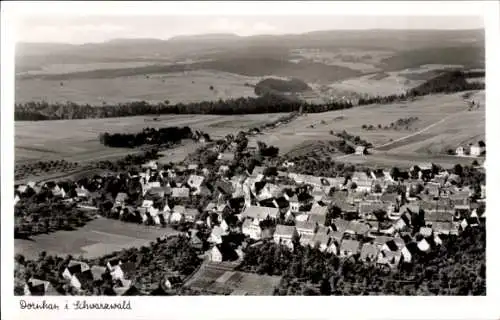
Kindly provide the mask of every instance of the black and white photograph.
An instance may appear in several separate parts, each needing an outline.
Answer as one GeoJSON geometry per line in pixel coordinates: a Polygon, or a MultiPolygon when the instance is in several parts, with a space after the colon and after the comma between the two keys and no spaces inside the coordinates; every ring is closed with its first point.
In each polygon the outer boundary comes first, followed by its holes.
{"type": "MultiPolygon", "coordinates": [[[[7,234],[13,247],[6,259],[13,265],[9,286],[17,307],[38,308],[50,298],[78,297],[80,309],[124,309],[136,297],[162,297],[166,304],[175,297],[204,296],[486,296],[495,285],[487,276],[486,221],[497,212],[487,201],[487,172],[495,163],[488,155],[495,146],[494,137],[486,134],[487,80],[487,28],[482,9],[447,16],[446,10],[429,15],[404,12],[394,15],[323,12],[286,14],[287,6],[309,5],[305,2],[277,2],[265,13],[266,2],[254,2],[256,11],[229,13],[216,9],[209,14],[188,12],[200,3],[177,4],[186,8],[183,15],[164,9],[145,14],[102,12],[33,12],[17,17],[13,33],[12,130],[11,152],[2,137],[2,157],[13,156],[10,168],[2,164],[2,252],[7,234]],[[272,13],[281,5],[283,14],[272,13]],[[3,188],[8,178],[10,189],[3,188]]],[[[498,90],[489,81],[488,90],[498,90]]]]}

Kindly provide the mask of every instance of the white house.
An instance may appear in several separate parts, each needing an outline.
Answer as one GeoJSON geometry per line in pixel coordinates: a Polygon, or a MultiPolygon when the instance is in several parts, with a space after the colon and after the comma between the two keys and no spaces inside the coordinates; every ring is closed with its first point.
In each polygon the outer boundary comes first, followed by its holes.
{"type": "Polygon", "coordinates": [[[284,245],[291,249],[293,249],[293,238],[296,233],[296,230],[294,226],[278,225],[277,224],[273,237],[275,243],[284,245]]]}
{"type": "Polygon", "coordinates": [[[258,222],[257,221],[253,221],[250,219],[246,219],[243,224],[242,227],[242,233],[245,235],[249,236],[251,239],[258,240],[261,238],[261,229],[258,222]]]}
{"type": "Polygon", "coordinates": [[[482,147],[477,144],[473,145],[471,145],[470,150],[471,157],[472,156],[477,157],[482,155],[485,151],[485,147],[482,147]]]}

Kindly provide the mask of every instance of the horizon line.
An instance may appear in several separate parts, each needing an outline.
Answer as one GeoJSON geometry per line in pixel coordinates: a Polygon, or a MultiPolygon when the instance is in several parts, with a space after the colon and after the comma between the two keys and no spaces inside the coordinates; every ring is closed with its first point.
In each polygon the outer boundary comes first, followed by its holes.
{"type": "Polygon", "coordinates": [[[421,31],[476,31],[482,30],[485,31],[485,27],[481,28],[476,28],[453,29],[449,28],[432,28],[428,29],[418,28],[377,28],[355,29],[322,29],[298,33],[257,34],[247,35],[241,35],[236,33],[228,32],[197,33],[191,34],[180,34],[165,38],[160,38],[136,37],[126,38],[120,37],[102,41],[79,43],[75,43],[60,41],[16,41],[15,44],[60,44],[75,45],[104,44],[119,40],[123,41],[130,40],[145,40],[168,41],[180,37],[195,37],[199,36],[222,35],[234,36],[238,38],[264,37],[283,36],[298,36],[321,32],[352,32],[375,31],[404,31],[408,32],[421,31]]]}

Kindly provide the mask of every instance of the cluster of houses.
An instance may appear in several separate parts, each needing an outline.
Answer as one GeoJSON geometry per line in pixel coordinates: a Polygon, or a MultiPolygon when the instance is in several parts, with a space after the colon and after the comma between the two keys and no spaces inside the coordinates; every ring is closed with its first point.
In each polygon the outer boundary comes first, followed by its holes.
{"type": "MultiPolygon", "coordinates": [[[[226,163],[235,159],[222,151],[219,156],[220,163],[217,180],[208,182],[211,171],[197,164],[181,165],[163,171],[154,160],[144,164],[140,173],[128,175],[128,179],[137,179],[142,185],[143,203],[137,207],[127,204],[128,193],[119,193],[115,196],[113,210],[119,214],[134,214],[145,223],[159,225],[187,223],[193,226],[186,234],[196,248],[202,248],[209,244],[206,255],[212,262],[238,261],[243,258],[245,244],[263,240],[272,241],[292,249],[297,245],[315,247],[322,251],[345,257],[359,255],[360,259],[391,267],[397,266],[401,261],[410,262],[415,251],[426,252],[440,245],[444,237],[457,236],[462,229],[479,226],[484,220],[485,185],[481,186],[479,199],[472,200],[474,192],[469,186],[459,187],[461,177],[444,170],[435,174],[432,164],[422,164],[409,170],[419,173],[405,179],[395,181],[388,170],[354,171],[350,177],[324,177],[292,173],[294,164],[288,160],[278,168],[277,175],[270,176],[263,165],[243,174],[230,177],[226,174],[229,169],[226,163]],[[210,235],[205,243],[198,236],[198,225],[209,229],[210,235]],[[212,199],[202,210],[193,200],[203,198],[212,199]],[[230,235],[239,234],[245,237],[245,243],[233,243],[230,235]],[[415,217],[423,218],[423,223],[415,234],[415,217]]],[[[105,267],[90,267],[84,263],[72,262],[62,275],[76,288],[80,288],[83,282],[98,278],[107,269],[114,279],[122,283],[117,288],[127,288],[129,270],[126,264],[110,264],[105,267]]],[[[73,193],[53,183],[48,188],[57,196],[85,204],[92,195],[82,184],[73,193]],[[70,193],[74,198],[68,199],[70,193]]],[[[36,190],[41,186],[29,184],[17,187],[16,202],[29,187],[36,190]]],[[[30,288],[41,288],[47,284],[35,280],[30,288]]],[[[104,184],[104,177],[98,177],[98,185],[104,184]]]]}
{"type": "Polygon", "coordinates": [[[468,157],[466,156],[473,157],[479,157],[485,155],[486,149],[484,144],[482,143],[477,143],[473,144],[470,144],[466,146],[460,146],[456,148],[455,152],[457,156],[464,157],[468,157]]]}
{"type": "MultiPolygon", "coordinates": [[[[107,276],[113,285],[112,289],[115,295],[126,295],[133,294],[138,291],[135,286],[136,274],[136,264],[132,262],[124,262],[115,258],[107,261],[105,266],[95,265],[90,266],[88,263],[76,260],[70,260],[61,275],[76,292],[82,292],[87,288],[92,288],[97,283],[103,283],[107,276]]],[[[54,287],[49,281],[37,279],[32,277],[26,283],[24,287],[24,295],[40,296],[47,295],[60,295],[54,287]]],[[[171,289],[182,283],[181,277],[175,273],[169,273],[164,276],[159,286],[166,291],[171,289]]]]}

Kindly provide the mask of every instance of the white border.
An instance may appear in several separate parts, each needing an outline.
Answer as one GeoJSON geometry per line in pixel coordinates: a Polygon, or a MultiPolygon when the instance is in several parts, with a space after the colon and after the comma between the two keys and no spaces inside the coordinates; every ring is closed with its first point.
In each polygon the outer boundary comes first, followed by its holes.
{"type": "MultiPolygon", "coordinates": [[[[1,228],[2,244],[2,315],[4,319],[61,318],[86,319],[90,318],[123,319],[134,318],[155,319],[210,319],[251,319],[255,318],[280,319],[372,318],[391,319],[411,318],[416,319],[499,319],[500,310],[498,306],[500,286],[498,255],[499,234],[496,229],[499,219],[494,209],[500,208],[500,198],[496,193],[500,182],[498,148],[500,105],[498,85],[500,81],[499,74],[499,6],[497,1],[419,2],[354,2],[243,2],[214,2],[210,3],[190,2],[141,2],[42,2],[21,3],[7,2],[2,3],[2,19],[1,106],[2,150],[1,154],[2,218],[1,228]],[[488,290],[487,297],[313,297],[275,297],[271,299],[264,297],[181,297],[157,298],[132,298],[133,312],[102,312],[97,311],[56,313],[36,311],[19,313],[18,300],[13,297],[13,240],[12,193],[13,183],[13,97],[14,93],[13,70],[13,21],[21,12],[40,14],[64,13],[133,15],[142,14],[199,14],[222,15],[238,14],[287,15],[297,14],[304,15],[321,14],[344,15],[454,15],[484,15],[486,30],[487,84],[486,103],[487,108],[488,180],[487,284],[488,290]]],[[[94,296],[93,301],[112,300],[94,296]]],[[[71,301],[71,296],[59,299],[71,301]]]]}

